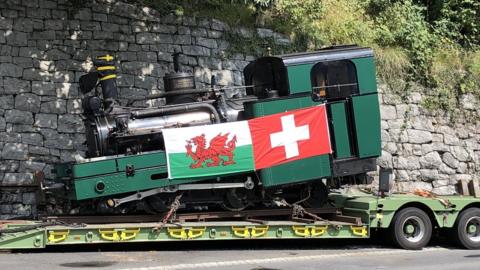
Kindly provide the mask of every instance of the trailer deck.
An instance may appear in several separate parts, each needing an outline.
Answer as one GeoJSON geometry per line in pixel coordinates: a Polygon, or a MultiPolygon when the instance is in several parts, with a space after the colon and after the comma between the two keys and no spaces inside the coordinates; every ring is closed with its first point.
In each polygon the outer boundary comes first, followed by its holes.
{"type": "MultiPolygon", "coordinates": [[[[270,210],[247,211],[243,214],[223,212],[197,213],[178,214],[172,222],[165,223],[160,221],[162,217],[148,216],[78,217],[46,217],[41,220],[16,220],[0,221],[0,249],[36,249],[56,245],[74,245],[104,243],[148,242],[190,241],[249,239],[300,239],[323,238],[368,238],[372,229],[383,229],[395,227],[397,214],[406,210],[416,209],[428,215],[432,228],[455,228],[462,213],[476,211],[480,205],[480,200],[470,196],[447,196],[426,198],[414,195],[394,195],[384,198],[372,195],[352,196],[341,194],[331,194],[330,198],[335,204],[334,208],[308,209],[308,213],[317,213],[319,218],[299,217],[292,218],[290,209],[281,209],[277,212],[270,210]]],[[[410,224],[406,218],[405,225],[399,231],[405,233],[407,239],[414,236],[416,228],[414,222],[410,224]]],[[[480,222],[465,225],[465,233],[477,237],[480,233],[480,222]]],[[[480,217],[474,216],[474,220],[479,221],[480,217]]]]}

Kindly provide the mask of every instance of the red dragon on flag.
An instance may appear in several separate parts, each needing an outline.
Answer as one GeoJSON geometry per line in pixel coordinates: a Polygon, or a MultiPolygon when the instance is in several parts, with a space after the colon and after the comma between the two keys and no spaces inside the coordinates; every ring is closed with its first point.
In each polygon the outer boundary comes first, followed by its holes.
{"type": "Polygon", "coordinates": [[[206,141],[205,134],[199,135],[201,136],[196,136],[186,141],[187,143],[185,146],[187,151],[186,155],[191,157],[194,162],[190,164],[190,168],[193,169],[203,167],[203,163],[206,162],[206,167],[215,167],[221,165],[225,166],[235,164],[235,162],[233,159],[233,152],[236,146],[237,139],[235,135],[231,140],[227,142],[229,133],[223,135],[219,134],[210,140],[208,149],[206,146],[206,141]],[[226,156],[229,160],[225,160],[219,156],[226,156]],[[193,145],[197,146],[196,147],[196,151],[192,151],[193,145]],[[211,160],[211,163],[206,161],[211,160]]]}

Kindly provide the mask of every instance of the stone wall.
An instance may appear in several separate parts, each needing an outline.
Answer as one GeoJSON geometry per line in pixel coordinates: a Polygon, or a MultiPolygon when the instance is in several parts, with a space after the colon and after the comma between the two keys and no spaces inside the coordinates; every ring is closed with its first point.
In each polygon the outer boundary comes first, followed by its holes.
{"type": "Polygon", "coordinates": [[[182,53],[180,60],[184,71],[194,73],[198,87],[208,84],[212,75],[216,76],[218,85],[243,85],[242,70],[254,57],[232,52],[226,33],[239,35],[244,38],[262,38],[281,47],[290,43],[287,38],[268,29],[249,30],[244,28],[232,28],[218,20],[203,18],[180,17],[172,15],[162,16],[152,9],[111,0],[87,1],[81,7],[71,6],[74,1],[58,0],[0,0],[0,219],[13,215],[30,215],[35,213],[35,194],[24,189],[33,184],[33,171],[43,170],[48,178],[52,178],[51,170],[54,163],[72,161],[76,153],[83,154],[86,149],[78,86],[78,78],[93,68],[90,57],[109,53],[117,56],[119,95],[122,100],[157,93],[163,89],[163,76],[173,70],[172,55],[175,51],[182,53]]]}
{"type": "MultiPolygon", "coordinates": [[[[119,94],[121,98],[137,97],[162,91],[164,74],[173,70],[171,54],[176,50],[182,53],[181,61],[185,70],[194,73],[199,87],[209,83],[211,75],[215,75],[221,85],[243,85],[242,69],[254,57],[250,55],[232,54],[227,33],[235,33],[249,39],[253,35],[271,40],[280,45],[289,45],[288,39],[268,29],[256,29],[256,33],[243,28],[234,28],[214,19],[179,17],[171,15],[161,16],[154,10],[111,0],[92,1],[79,7],[71,6],[72,1],[60,0],[5,0],[0,2],[0,219],[15,216],[30,216],[36,213],[35,203],[37,199],[33,190],[33,171],[43,170],[48,178],[53,177],[50,171],[53,163],[71,161],[75,153],[85,153],[84,129],[80,114],[81,110],[78,88],[78,78],[93,67],[89,57],[106,53],[113,53],[117,58],[119,94]]],[[[480,169],[479,123],[467,123],[464,118],[452,125],[446,118],[430,114],[421,108],[422,96],[419,92],[412,92],[407,102],[381,87],[383,156],[379,161],[380,165],[394,168],[397,176],[397,189],[408,190],[416,186],[442,193],[454,193],[453,183],[459,179],[470,179],[478,176],[480,169]]],[[[466,97],[463,103],[466,110],[475,111],[479,103],[466,97]]]]}
{"type": "Polygon", "coordinates": [[[378,164],[384,167],[393,168],[396,179],[396,190],[408,192],[416,188],[420,188],[432,191],[438,194],[452,194],[456,192],[455,185],[459,180],[465,180],[480,179],[480,118],[479,101],[471,94],[461,95],[459,102],[459,108],[450,113],[432,112],[427,110],[422,107],[427,96],[423,93],[429,92],[419,87],[412,87],[411,92],[403,97],[389,91],[385,85],[379,85],[381,107],[382,145],[382,157],[378,160],[378,164]]]}

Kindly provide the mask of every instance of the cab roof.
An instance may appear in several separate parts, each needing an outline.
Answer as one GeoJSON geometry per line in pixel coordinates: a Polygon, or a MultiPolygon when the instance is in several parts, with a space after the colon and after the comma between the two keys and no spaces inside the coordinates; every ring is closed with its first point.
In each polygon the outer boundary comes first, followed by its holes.
{"type": "Polygon", "coordinates": [[[341,46],[333,46],[321,49],[316,51],[310,52],[294,53],[275,56],[282,59],[285,66],[305,64],[326,61],[340,60],[349,59],[369,57],[373,57],[373,49],[366,47],[360,47],[356,45],[345,45],[341,46]]]}

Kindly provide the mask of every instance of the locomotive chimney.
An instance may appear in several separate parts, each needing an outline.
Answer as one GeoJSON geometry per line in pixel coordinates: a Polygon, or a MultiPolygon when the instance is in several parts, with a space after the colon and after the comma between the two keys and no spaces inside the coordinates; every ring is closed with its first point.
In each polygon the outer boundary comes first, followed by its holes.
{"type": "Polygon", "coordinates": [[[174,71],[164,76],[164,86],[165,92],[174,92],[179,94],[170,95],[166,97],[166,104],[175,104],[195,102],[196,100],[195,95],[189,94],[188,91],[194,89],[195,89],[195,80],[193,75],[189,73],[182,71],[180,67],[180,52],[176,52],[172,55],[173,57],[174,71]]]}
{"type": "Polygon", "coordinates": [[[104,102],[105,111],[109,112],[113,109],[113,105],[116,103],[118,94],[115,71],[116,69],[113,61],[114,57],[108,54],[106,55],[97,57],[94,62],[94,64],[98,73],[99,80],[101,85],[104,102]]]}

